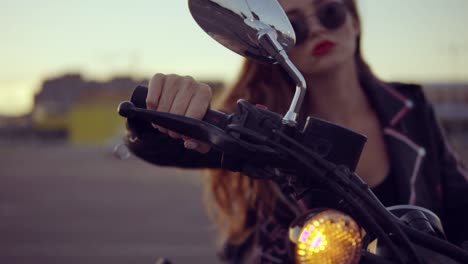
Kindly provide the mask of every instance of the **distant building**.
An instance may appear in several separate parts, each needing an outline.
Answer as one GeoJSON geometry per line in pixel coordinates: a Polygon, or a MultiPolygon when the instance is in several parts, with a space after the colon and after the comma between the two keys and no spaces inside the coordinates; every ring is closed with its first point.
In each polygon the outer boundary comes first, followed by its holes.
{"type": "Polygon", "coordinates": [[[424,89],[426,94],[431,100],[435,104],[468,104],[468,83],[428,83],[424,85],[424,89]]]}
{"type": "Polygon", "coordinates": [[[30,114],[17,117],[1,116],[0,114],[0,137],[1,141],[10,141],[17,138],[23,139],[26,138],[30,138],[33,136],[32,129],[32,118],[30,114]]]}
{"type": "Polygon", "coordinates": [[[429,100],[433,103],[436,114],[440,120],[448,125],[450,124],[455,125],[462,125],[468,121],[468,83],[464,84],[436,83],[424,85],[424,91],[429,100]]]}
{"type": "Polygon", "coordinates": [[[462,159],[468,162],[468,83],[433,83],[424,85],[425,92],[430,101],[433,103],[435,112],[438,118],[445,130],[447,136],[455,149],[459,152],[462,159]]]}
{"type": "MultiPolygon", "coordinates": [[[[122,101],[129,100],[135,87],[142,84],[146,85],[148,80],[136,80],[130,77],[124,76],[117,77],[105,82],[101,82],[90,80],[86,80],[79,74],[67,74],[56,78],[52,78],[44,81],[41,89],[34,99],[34,105],[31,116],[34,130],[43,136],[52,135],[58,138],[64,138],[69,142],[74,144],[89,143],[101,143],[114,137],[119,131],[123,131],[124,121],[116,112],[118,104],[122,101]]],[[[207,83],[212,87],[215,93],[221,89],[224,83],[217,81],[208,81],[207,83]]]]}

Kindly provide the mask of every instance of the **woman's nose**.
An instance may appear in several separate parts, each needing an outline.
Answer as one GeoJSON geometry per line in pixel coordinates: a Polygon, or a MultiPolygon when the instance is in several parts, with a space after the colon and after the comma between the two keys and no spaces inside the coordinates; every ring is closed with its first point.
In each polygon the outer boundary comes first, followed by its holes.
{"type": "Polygon", "coordinates": [[[307,17],[305,22],[307,23],[309,31],[308,34],[307,39],[312,39],[321,34],[325,32],[326,30],[321,24],[317,16],[316,15],[312,15],[307,17]]]}

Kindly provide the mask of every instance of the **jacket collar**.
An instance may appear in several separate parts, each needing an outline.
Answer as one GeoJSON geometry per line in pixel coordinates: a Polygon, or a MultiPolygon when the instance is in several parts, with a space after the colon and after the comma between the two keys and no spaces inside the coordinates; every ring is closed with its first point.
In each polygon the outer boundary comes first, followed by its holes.
{"type": "Polygon", "coordinates": [[[402,94],[398,91],[392,86],[386,83],[377,80],[373,80],[363,87],[366,92],[374,109],[376,109],[383,126],[386,127],[395,127],[408,113],[412,109],[414,105],[413,101],[409,99],[402,94]]]}
{"type": "Polygon", "coordinates": [[[385,138],[392,164],[398,164],[392,167],[392,172],[396,178],[398,190],[399,202],[402,203],[416,204],[421,200],[417,198],[416,182],[420,179],[419,175],[425,154],[425,149],[416,143],[411,132],[405,128],[405,119],[414,107],[413,101],[403,95],[395,88],[396,84],[387,84],[376,80],[363,87],[364,88],[371,104],[376,111],[382,124],[385,138]]]}

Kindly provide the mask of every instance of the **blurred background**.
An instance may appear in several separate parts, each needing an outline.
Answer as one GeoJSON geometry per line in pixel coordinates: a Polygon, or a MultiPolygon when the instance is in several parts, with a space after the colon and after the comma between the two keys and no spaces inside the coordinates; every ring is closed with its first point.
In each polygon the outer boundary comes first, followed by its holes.
{"type": "MultiPolygon", "coordinates": [[[[132,1],[110,0],[91,1],[47,0],[40,1],[22,0],[11,1],[0,0],[0,244],[0,263],[154,263],[158,256],[165,256],[177,263],[216,263],[214,231],[203,209],[200,172],[156,167],[132,157],[119,145],[124,131],[124,120],[117,115],[116,108],[120,101],[128,99],[134,86],[144,82],[156,72],[190,75],[211,85],[216,94],[234,81],[237,75],[242,59],[213,40],[195,24],[188,10],[186,0],[136,0],[132,1]]],[[[363,18],[363,42],[365,56],[378,76],[387,81],[415,82],[423,84],[452,143],[464,160],[468,160],[468,20],[468,0],[358,0],[363,18]]]]}

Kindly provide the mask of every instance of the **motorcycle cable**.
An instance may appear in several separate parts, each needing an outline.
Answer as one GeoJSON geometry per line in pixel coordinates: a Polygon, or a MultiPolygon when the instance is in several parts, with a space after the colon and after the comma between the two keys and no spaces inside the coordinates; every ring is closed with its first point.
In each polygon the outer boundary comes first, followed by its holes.
{"type": "MultiPolygon", "coordinates": [[[[434,250],[463,263],[468,263],[468,254],[467,252],[448,242],[414,229],[400,222],[399,219],[385,209],[382,204],[373,198],[375,196],[369,189],[365,183],[360,183],[361,187],[357,186],[356,181],[350,182],[342,182],[352,188],[355,194],[357,194],[369,204],[372,209],[377,210],[376,214],[381,216],[382,220],[392,222],[392,226],[398,226],[395,230],[399,230],[405,239],[409,242],[408,246],[410,246],[412,252],[416,252],[411,242],[406,237],[410,237],[415,243],[428,248],[434,250]]],[[[335,169],[331,168],[332,164],[317,155],[296,142],[295,140],[280,132],[277,132],[278,135],[311,156],[315,161],[323,164],[332,174],[336,176],[335,169]]],[[[304,165],[307,165],[311,161],[304,161],[304,165]]],[[[352,179],[352,175],[348,174],[352,179]]]]}
{"type": "MultiPolygon", "coordinates": [[[[397,258],[399,263],[407,263],[404,257],[389,236],[382,227],[377,224],[372,216],[364,209],[370,207],[365,203],[366,206],[362,206],[359,202],[356,201],[356,197],[353,196],[345,190],[341,188],[343,188],[340,184],[334,181],[327,180],[325,176],[329,174],[336,173],[332,171],[327,171],[327,172],[320,181],[325,184],[337,194],[347,201],[354,211],[354,212],[359,214],[361,219],[377,237],[383,241],[383,243],[387,245],[397,258]]],[[[314,174],[316,176],[324,174],[314,166],[310,165],[310,160],[306,160],[302,155],[295,152],[287,148],[280,144],[278,144],[274,146],[286,152],[290,155],[296,159],[301,162],[301,164],[314,174]]],[[[412,247],[409,248],[411,258],[414,259],[414,263],[422,263],[412,247]]]]}
{"type": "MultiPolygon", "coordinates": [[[[361,221],[365,222],[369,229],[375,233],[379,239],[381,239],[385,245],[387,245],[398,259],[400,263],[406,263],[405,259],[401,254],[400,250],[396,247],[394,242],[390,238],[388,234],[373,220],[374,218],[363,208],[368,208],[369,206],[365,201],[365,206],[362,206],[355,196],[348,193],[338,181],[325,178],[329,174],[334,174],[336,179],[340,177],[335,174],[339,173],[336,170],[337,166],[333,167],[314,155],[316,154],[305,149],[306,154],[313,155],[312,161],[318,163],[321,167],[325,167],[325,173],[317,168],[317,167],[310,164],[311,160],[306,160],[303,155],[291,149],[260,134],[238,125],[228,125],[226,128],[226,133],[235,132],[241,135],[249,136],[248,138],[258,144],[267,144],[274,148],[282,150],[283,152],[299,161],[306,169],[312,172],[315,176],[320,177],[319,181],[326,185],[337,194],[346,200],[355,212],[360,214],[361,221]]],[[[294,145],[298,144],[295,140],[290,138],[277,130],[273,130],[274,134],[294,145]]],[[[407,245],[411,251],[414,261],[418,261],[413,263],[422,263],[415,252],[415,250],[410,241],[406,238],[407,245]]],[[[353,185],[352,183],[346,182],[343,186],[353,185]]],[[[402,236],[406,237],[403,232],[401,232],[402,236]]],[[[368,198],[367,194],[364,198],[368,198]]]]}
{"type": "Polygon", "coordinates": [[[341,170],[335,165],[327,161],[320,157],[315,153],[305,148],[293,139],[278,130],[276,134],[288,142],[307,154],[320,166],[321,166],[328,172],[326,173],[334,176],[333,178],[339,181],[338,184],[341,184],[351,188],[353,192],[363,199],[367,206],[374,210],[376,214],[384,223],[386,227],[392,231],[399,240],[413,253],[415,259],[419,259],[413,246],[407,237],[398,226],[391,220],[396,218],[385,209],[381,203],[376,200],[367,193],[369,189],[367,184],[360,182],[358,187],[356,181],[351,180],[354,177],[349,170],[341,170]]]}

